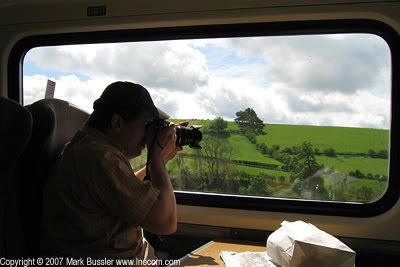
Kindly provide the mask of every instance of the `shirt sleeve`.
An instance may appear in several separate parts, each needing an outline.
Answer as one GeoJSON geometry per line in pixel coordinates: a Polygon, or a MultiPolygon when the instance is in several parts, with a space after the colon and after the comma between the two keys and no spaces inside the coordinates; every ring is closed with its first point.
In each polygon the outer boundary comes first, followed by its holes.
{"type": "Polygon", "coordinates": [[[152,208],[159,195],[160,191],[152,186],[151,181],[140,181],[135,175],[128,160],[122,153],[112,152],[107,152],[98,162],[100,166],[98,166],[98,173],[100,177],[94,177],[99,183],[98,189],[103,206],[111,213],[130,223],[139,226],[152,208]]]}

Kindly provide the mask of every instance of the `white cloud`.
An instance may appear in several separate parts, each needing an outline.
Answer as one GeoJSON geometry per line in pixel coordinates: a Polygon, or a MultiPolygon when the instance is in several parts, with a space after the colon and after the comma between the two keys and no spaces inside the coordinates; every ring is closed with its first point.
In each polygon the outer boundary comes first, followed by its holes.
{"type": "Polygon", "coordinates": [[[167,88],[172,91],[193,91],[199,86],[205,85],[208,80],[208,75],[206,61],[205,57],[197,50],[177,41],[173,42],[149,43],[99,44],[36,48],[29,51],[26,57],[38,66],[44,66],[48,69],[56,70],[63,73],[77,73],[89,77],[89,79],[97,79],[100,77],[104,79],[115,80],[128,80],[142,84],[147,87],[160,88],[167,88]]]}
{"type": "Polygon", "coordinates": [[[298,90],[317,91],[325,91],[329,92],[336,91],[346,94],[352,94],[359,90],[370,90],[375,86],[383,85],[388,89],[390,81],[388,74],[390,70],[390,51],[384,40],[377,36],[369,34],[351,34],[353,35],[301,36],[273,37],[269,38],[232,39],[230,45],[242,56],[262,56],[270,64],[270,68],[266,74],[266,79],[276,83],[280,83],[298,90]]]}
{"type": "MultiPolygon", "coordinates": [[[[253,108],[261,119],[268,123],[327,125],[358,127],[389,128],[390,118],[390,66],[386,44],[379,38],[367,35],[328,35],[324,37],[310,36],[301,39],[297,37],[267,38],[250,38],[191,40],[126,44],[88,45],[42,48],[34,49],[28,53],[29,59],[40,67],[62,73],[50,78],[57,82],[56,97],[65,99],[91,112],[93,102],[108,84],[116,80],[127,80],[140,83],[148,88],[157,106],[175,118],[213,118],[220,116],[231,120],[235,118],[235,113],[248,107],[253,108]],[[220,48],[210,52],[209,47],[216,47],[220,48]],[[206,64],[214,64],[211,69],[206,64]]],[[[24,76],[24,96],[26,105],[43,97],[47,75],[24,76]]]]}
{"type": "Polygon", "coordinates": [[[24,76],[23,79],[23,97],[24,105],[28,105],[32,103],[45,97],[45,93],[47,82],[48,77],[47,77],[43,75],[36,74],[38,75],[28,76],[24,76]]]}
{"type": "Polygon", "coordinates": [[[47,81],[48,78],[56,82],[55,92],[54,97],[68,101],[71,103],[76,105],[90,113],[94,110],[92,107],[94,100],[99,97],[106,86],[113,81],[106,79],[101,79],[82,81],[76,75],[61,76],[57,78],[44,76],[45,75],[35,75],[31,76],[24,76],[23,84],[24,90],[24,104],[27,105],[44,98],[47,81]]]}
{"type": "Polygon", "coordinates": [[[315,93],[311,95],[287,90],[288,91],[282,92],[282,96],[287,99],[289,113],[286,118],[288,122],[296,124],[319,125],[345,126],[352,127],[383,128],[389,128],[390,105],[389,101],[374,95],[369,92],[359,91],[352,95],[346,95],[338,92],[326,93],[315,93]]]}

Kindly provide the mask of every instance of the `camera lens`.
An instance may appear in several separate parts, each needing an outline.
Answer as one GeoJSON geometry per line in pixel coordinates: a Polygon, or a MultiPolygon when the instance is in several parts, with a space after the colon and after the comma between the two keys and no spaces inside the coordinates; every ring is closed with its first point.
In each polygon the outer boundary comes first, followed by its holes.
{"type": "Polygon", "coordinates": [[[198,128],[193,126],[189,128],[188,127],[180,126],[176,126],[176,136],[177,134],[176,145],[178,146],[182,146],[187,145],[192,148],[200,148],[202,147],[198,144],[202,139],[202,134],[198,128]]]}

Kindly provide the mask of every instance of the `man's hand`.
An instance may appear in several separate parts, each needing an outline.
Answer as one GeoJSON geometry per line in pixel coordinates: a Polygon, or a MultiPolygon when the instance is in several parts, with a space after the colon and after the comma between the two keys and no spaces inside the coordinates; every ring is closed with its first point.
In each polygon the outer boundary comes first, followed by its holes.
{"type": "Polygon", "coordinates": [[[155,142],[151,148],[151,152],[150,150],[149,153],[159,156],[165,164],[170,160],[174,158],[178,152],[182,150],[182,147],[176,146],[176,130],[175,126],[187,126],[189,122],[181,122],[177,124],[172,124],[168,126],[161,129],[158,133],[155,142]]]}
{"type": "MultiPolygon", "coordinates": [[[[174,158],[177,154],[179,152],[183,150],[184,149],[180,146],[176,146],[176,144],[174,150],[164,156],[164,162],[166,163],[170,160],[174,158]]],[[[185,127],[190,123],[186,122],[180,122],[176,124],[173,125],[176,126],[183,126],[185,127]]],[[[176,133],[175,135],[175,144],[176,142],[176,133]]]]}

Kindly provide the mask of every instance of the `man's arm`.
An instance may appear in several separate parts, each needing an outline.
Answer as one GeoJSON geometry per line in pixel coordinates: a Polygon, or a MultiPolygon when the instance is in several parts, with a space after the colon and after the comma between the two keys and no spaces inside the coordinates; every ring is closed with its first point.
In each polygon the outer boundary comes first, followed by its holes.
{"type": "Polygon", "coordinates": [[[160,193],[158,198],[143,221],[141,226],[152,233],[164,235],[175,233],[177,226],[176,202],[173,188],[165,166],[165,157],[177,149],[175,145],[176,139],[175,130],[174,126],[170,126],[162,130],[158,137],[161,144],[163,144],[163,148],[159,147],[158,144],[154,144],[148,152],[150,155],[148,165],[151,172],[151,182],[154,188],[158,189],[160,193]]]}

